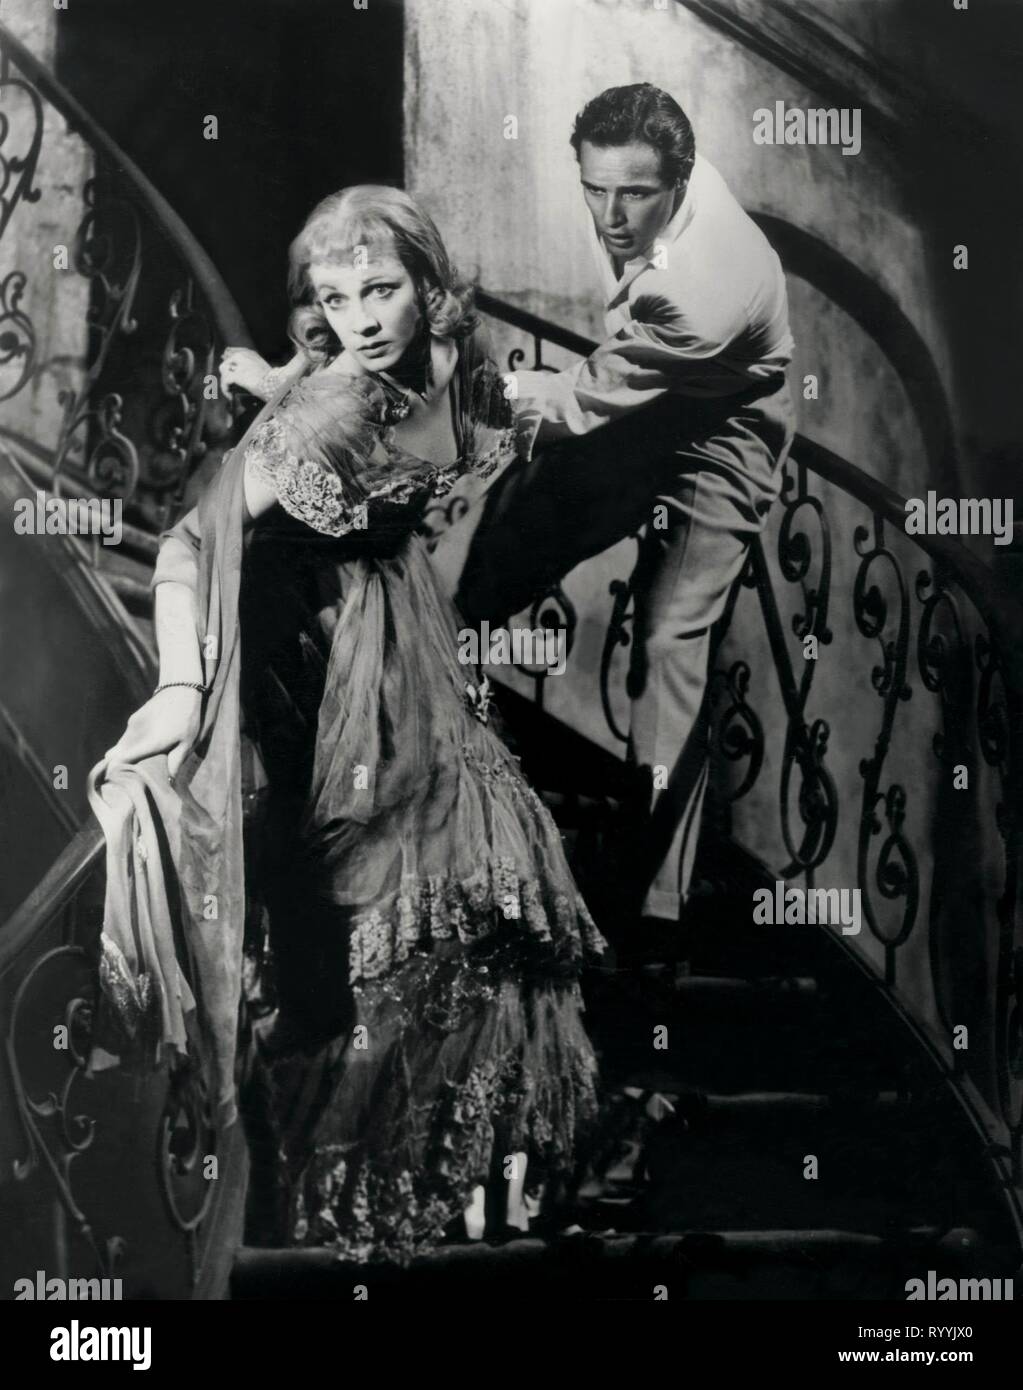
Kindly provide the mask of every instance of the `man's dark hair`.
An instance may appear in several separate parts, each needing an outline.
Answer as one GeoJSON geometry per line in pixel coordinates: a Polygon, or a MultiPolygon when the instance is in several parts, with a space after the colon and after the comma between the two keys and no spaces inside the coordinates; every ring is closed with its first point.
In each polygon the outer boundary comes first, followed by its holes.
{"type": "Polygon", "coordinates": [[[570,142],[578,159],[582,142],[586,140],[597,146],[613,146],[636,142],[646,142],[660,153],[662,179],[669,183],[679,181],[685,186],[692,169],[695,153],[695,137],[690,121],[678,103],[667,93],[649,83],[609,88],[588,102],[576,118],[570,142]]]}

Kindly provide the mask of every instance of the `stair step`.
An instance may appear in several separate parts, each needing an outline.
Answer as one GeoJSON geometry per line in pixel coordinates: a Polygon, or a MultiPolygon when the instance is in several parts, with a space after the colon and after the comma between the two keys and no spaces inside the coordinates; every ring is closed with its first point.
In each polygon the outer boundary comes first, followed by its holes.
{"type": "Polygon", "coordinates": [[[967,1135],[951,1132],[944,1109],[911,1106],[885,1094],[867,1105],[809,1096],[712,1098],[706,1106],[677,1104],[675,1115],[651,1128],[643,1150],[643,1168],[636,1175],[642,1203],[632,1219],[645,1227],[672,1229],[698,1222],[719,1225],[810,1228],[836,1223],[847,1229],[882,1230],[920,1223],[956,1224],[967,1211],[973,1225],[993,1233],[1005,1224],[966,1145],[967,1135]],[[807,1177],[807,1164],[812,1155],[816,1166],[807,1177]]]}
{"type": "Polygon", "coordinates": [[[750,978],[694,974],[676,976],[672,983],[673,993],[685,997],[700,997],[709,996],[722,999],[739,996],[761,998],[770,995],[776,995],[787,999],[816,997],[819,991],[818,980],[809,976],[782,976],[750,978]]]}
{"type": "MultiPolygon", "coordinates": [[[[528,1235],[498,1243],[484,1241],[453,1243],[416,1258],[409,1268],[419,1270],[453,1264],[479,1264],[510,1257],[535,1259],[549,1257],[567,1249],[599,1251],[600,1257],[621,1258],[638,1252],[641,1241],[646,1252],[671,1255],[681,1245],[697,1255],[701,1251],[783,1254],[829,1249],[877,1249],[894,1245],[936,1243],[943,1237],[943,1228],[926,1224],[911,1229],[897,1237],[837,1228],[718,1230],[696,1227],[669,1232],[585,1232],[548,1239],[528,1235]]],[[[328,1248],[240,1247],[235,1258],[235,1272],[242,1275],[268,1270],[297,1269],[331,1271],[341,1265],[351,1268],[328,1248]]],[[[963,1231],[962,1235],[972,1248],[982,1243],[976,1231],[963,1231]]]]}
{"type": "MultiPolygon", "coordinates": [[[[718,1116],[740,1119],[756,1118],[763,1115],[817,1114],[827,1112],[849,1114],[849,1098],[826,1094],[815,1094],[794,1090],[790,1091],[752,1091],[744,1093],[715,1094],[698,1092],[680,1095],[677,1106],[689,1115],[713,1117],[718,1116]]],[[[857,1109],[857,1115],[890,1111],[904,1104],[895,1091],[884,1091],[862,1099],[857,1109]]]]}
{"type": "MultiPolygon", "coordinates": [[[[844,994],[836,995],[834,981],[824,983],[810,975],[766,975],[759,978],[696,974],[675,976],[668,970],[597,975],[586,983],[587,1021],[611,1085],[649,1084],[644,1078],[651,1073],[674,1080],[675,1088],[712,1093],[767,1092],[843,1093],[900,1089],[906,1052],[905,1041],[895,1040],[874,1011],[852,1007],[844,994]]],[[[658,1088],[671,1089],[666,1080],[658,1088]]]]}
{"type": "Polygon", "coordinates": [[[563,828],[588,827],[613,823],[622,813],[621,802],[613,798],[571,794],[544,788],[537,788],[538,794],[551,813],[556,823],[563,828]]]}
{"type": "MultiPolygon", "coordinates": [[[[451,1245],[416,1259],[406,1268],[383,1264],[360,1266],[339,1262],[329,1249],[240,1249],[235,1261],[231,1295],[237,1299],[316,1297],[351,1301],[354,1287],[364,1285],[370,1297],[379,1289],[407,1292],[419,1299],[437,1297],[492,1298],[497,1284],[520,1299],[558,1297],[607,1300],[616,1298],[653,1299],[657,1287],[681,1298],[806,1298],[821,1297],[904,1298],[905,1281],[934,1269],[939,1277],[960,1277],[985,1256],[981,1236],[969,1229],[950,1231],[929,1223],[893,1235],[834,1227],[745,1229],[685,1227],[668,1232],[586,1232],[544,1240],[529,1236],[499,1244],[480,1243],[451,1245]]],[[[994,1260],[984,1266],[997,1278],[994,1260]]]]}

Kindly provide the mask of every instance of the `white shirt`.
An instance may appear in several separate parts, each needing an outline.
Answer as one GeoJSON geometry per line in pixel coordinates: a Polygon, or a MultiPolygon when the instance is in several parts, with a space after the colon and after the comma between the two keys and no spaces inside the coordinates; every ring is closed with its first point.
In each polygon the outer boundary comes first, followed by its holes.
{"type": "Polygon", "coordinates": [[[647,254],[627,261],[620,278],[589,217],[589,235],[603,292],[605,323],[610,337],[583,363],[561,372],[521,371],[517,373],[519,409],[526,415],[539,415],[538,440],[584,434],[618,416],[650,403],[666,392],[704,398],[737,394],[759,381],[782,381],[794,347],[788,324],[785,278],[779,258],[752,219],[746,214],[714,167],[697,153],[683,202],[647,254]]]}

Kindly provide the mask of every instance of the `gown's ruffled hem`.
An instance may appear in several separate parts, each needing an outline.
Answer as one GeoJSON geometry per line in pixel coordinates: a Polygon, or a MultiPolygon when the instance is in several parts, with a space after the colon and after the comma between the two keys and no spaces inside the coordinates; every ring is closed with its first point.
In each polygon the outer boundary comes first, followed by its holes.
{"type": "Polygon", "coordinates": [[[350,984],[378,979],[433,942],[457,940],[466,946],[507,934],[549,946],[551,958],[570,968],[593,962],[605,951],[605,943],[579,892],[568,882],[561,891],[553,891],[550,878],[522,874],[510,854],[487,857],[470,877],[459,877],[452,873],[403,877],[401,889],[369,910],[353,916],[349,948],[350,984]]]}
{"type": "Polygon", "coordinates": [[[356,1120],[362,1097],[350,1069],[359,1067],[358,1052],[349,1044],[346,1067],[349,1073],[351,1118],[332,1134],[322,1132],[293,1196],[290,1238],[297,1244],[327,1247],[347,1263],[406,1263],[437,1248],[469,1204],[475,1186],[505,1186],[518,1155],[526,1155],[526,1191],[570,1177],[584,1157],[599,1114],[596,1061],[582,1027],[582,1003],[577,982],[514,982],[477,975],[479,989],[466,988],[464,963],[456,967],[458,1005],[433,1027],[420,1016],[414,1025],[411,1017],[421,1009],[436,1021],[450,1003],[451,980],[416,961],[398,994],[377,997],[366,1012],[370,1036],[390,1007],[398,1008],[403,1021],[399,1033],[383,1042],[384,1058],[368,1065],[376,1080],[374,1110],[367,1135],[356,1120]],[[424,1060],[422,1032],[444,1041],[427,1045],[424,1060]],[[378,1089],[382,1073],[390,1080],[385,1099],[378,1089]]]}

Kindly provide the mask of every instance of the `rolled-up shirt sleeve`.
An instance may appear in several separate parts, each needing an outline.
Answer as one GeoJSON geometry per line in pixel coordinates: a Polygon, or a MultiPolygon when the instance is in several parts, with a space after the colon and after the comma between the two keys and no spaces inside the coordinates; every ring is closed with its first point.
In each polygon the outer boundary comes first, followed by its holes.
{"type": "Polygon", "coordinates": [[[562,372],[522,371],[516,373],[519,409],[540,418],[535,442],[585,434],[621,416],[651,404],[667,392],[704,397],[731,394],[742,384],[733,366],[718,361],[744,329],[746,320],[737,307],[710,303],[698,313],[683,315],[662,303],[650,304],[644,320],[634,319],[578,365],[562,372]]]}

